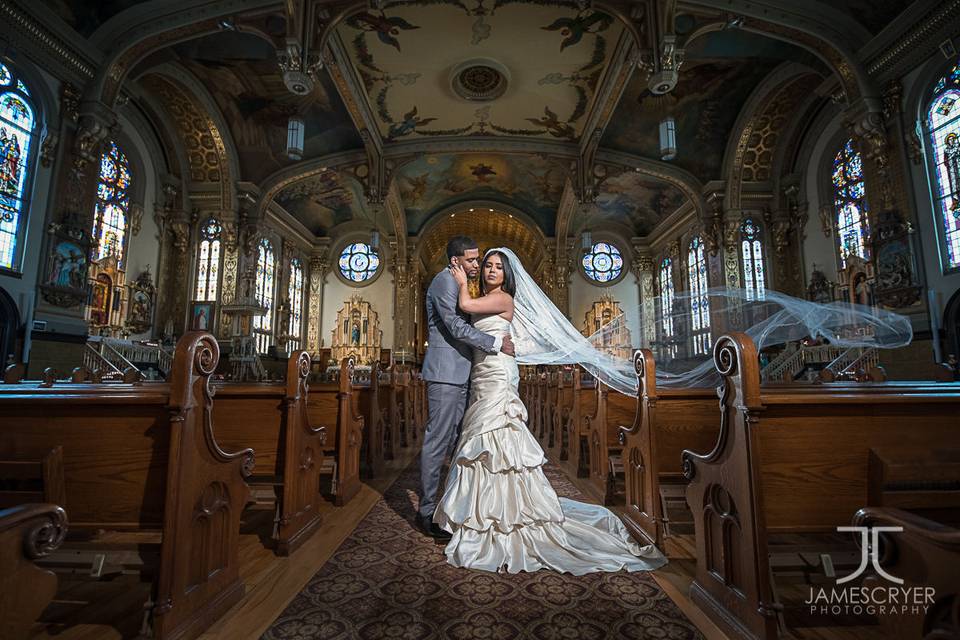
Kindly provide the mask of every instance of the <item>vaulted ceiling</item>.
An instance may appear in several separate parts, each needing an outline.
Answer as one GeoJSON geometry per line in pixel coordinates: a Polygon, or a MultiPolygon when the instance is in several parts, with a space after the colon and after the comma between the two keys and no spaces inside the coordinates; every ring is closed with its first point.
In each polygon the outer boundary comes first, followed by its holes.
{"type": "Polygon", "coordinates": [[[491,4],[475,1],[442,3],[413,2],[392,4],[386,11],[365,11],[349,17],[336,32],[363,84],[363,99],[376,115],[381,135],[386,141],[452,135],[507,135],[574,141],[581,137],[585,118],[600,79],[624,30],[622,23],[602,11],[581,12],[565,3],[499,2],[491,4]],[[473,100],[495,94],[499,96],[490,102],[473,100]]]}
{"type": "MultiPolygon", "coordinates": [[[[373,220],[386,193],[397,199],[393,208],[404,213],[406,234],[417,235],[460,206],[482,201],[504,211],[522,212],[547,237],[610,224],[638,236],[646,236],[675,211],[699,197],[704,184],[724,179],[725,161],[738,120],[763,83],[787,63],[804,67],[804,82],[789,94],[797,104],[834,73],[823,54],[814,55],[809,34],[782,26],[766,34],[752,22],[745,27],[727,4],[712,0],[689,0],[677,4],[671,27],[685,51],[677,85],[666,95],[653,95],[640,62],[650,52],[635,45],[650,23],[634,14],[630,29],[623,19],[643,3],[610,2],[604,5],[565,0],[397,0],[385,3],[308,0],[237,0],[216,31],[174,36],[141,60],[131,78],[143,80],[147,94],[171,102],[153,72],[162,65],[167,78],[183,75],[177,87],[195,104],[215,110],[237,163],[235,179],[260,185],[283,184],[269,192],[274,202],[320,237],[353,220],[373,220]],[[324,48],[306,60],[314,85],[302,96],[289,91],[283,72],[291,41],[324,48]],[[678,153],[669,163],[660,160],[658,125],[667,115],[676,118],[678,153]],[[286,148],[289,117],[302,116],[306,132],[302,161],[288,159],[286,148]],[[613,154],[618,159],[599,177],[594,159],[613,154]],[[582,199],[558,229],[558,210],[582,199]],[[588,193],[584,175],[596,177],[594,193],[588,193]]],[[[126,0],[41,0],[45,8],[82,36],[98,42],[120,22],[163,3],[126,0]]],[[[861,44],[893,21],[912,3],[892,0],[835,2],[782,0],[783,14],[802,12],[814,21],[820,11],[857,31],[861,44]]],[[[199,22],[208,10],[181,0],[183,16],[195,10],[199,22]]],[[[769,157],[762,171],[743,174],[758,180],[769,178],[769,157]]]]}

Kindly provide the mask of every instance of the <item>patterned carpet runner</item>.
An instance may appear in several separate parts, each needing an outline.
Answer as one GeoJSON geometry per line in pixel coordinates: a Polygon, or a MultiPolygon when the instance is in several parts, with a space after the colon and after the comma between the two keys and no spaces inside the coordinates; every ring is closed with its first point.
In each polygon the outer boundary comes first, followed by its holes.
{"type": "MultiPolygon", "coordinates": [[[[413,640],[432,638],[506,640],[517,638],[599,640],[608,638],[692,640],[703,637],[647,573],[598,573],[580,577],[544,571],[508,575],[453,568],[447,564],[442,546],[416,530],[414,523],[419,477],[419,461],[412,463],[262,637],[267,640],[361,639],[390,638],[413,640]]],[[[544,469],[559,495],[583,501],[584,496],[551,464],[544,469]]]]}

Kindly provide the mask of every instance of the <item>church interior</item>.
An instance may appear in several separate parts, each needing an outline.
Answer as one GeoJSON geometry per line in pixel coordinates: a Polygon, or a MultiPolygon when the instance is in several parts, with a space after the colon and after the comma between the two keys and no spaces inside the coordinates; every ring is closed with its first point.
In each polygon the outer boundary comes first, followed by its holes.
{"type": "Polygon", "coordinates": [[[948,0],[111,0],[0,0],[0,349],[0,638],[112,638],[537,638],[960,639],[960,39],[960,3],[948,0]],[[485,572],[449,566],[442,546],[415,527],[420,451],[431,412],[421,368],[429,346],[426,289],[448,264],[447,241],[469,235],[481,251],[507,246],[584,339],[627,367],[636,392],[623,394],[576,364],[521,365],[519,390],[550,481],[562,497],[608,505],[639,544],[656,545],[670,560],[662,569],[636,573],[485,572]],[[781,300],[804,304],[804,323],[839,317],[834,332],[800,331],[771,343],[750,308],[781,300]],[[670,384],[672,375],[704,363],[711,378],[692,385],[670,384]],[[719,290],[736,291],[744,302],[718,309],[719,290]]]}

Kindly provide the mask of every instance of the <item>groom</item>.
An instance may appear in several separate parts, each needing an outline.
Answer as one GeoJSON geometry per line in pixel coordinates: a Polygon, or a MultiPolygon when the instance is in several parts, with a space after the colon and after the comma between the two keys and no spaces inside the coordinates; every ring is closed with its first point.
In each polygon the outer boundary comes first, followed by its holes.
{"type": "Polygon", "coordinates": [[[441,467],[455,444],[467,402],[473,348],[489,353],[501,352],[514,356],[514,346],[510,336],[496,337],[477,330],[468,322],[467,315],[458,308],[459,288],[449,268],[458,264],[463,267],[469,278],[475,278],[479,272],[479,249],[473,240],[464,236],[453,236],[447,243],[448,266],[435,276],[426,293],[426,320],[428,328],[428,348],[424,358],[422,375],[427,384],[429,417],[425,430],[421,454],[421,498],[417,518],[419,527],[427,534],[440,539],[450,538],[449,534],[432,521],[437,504],[441,467]]]}

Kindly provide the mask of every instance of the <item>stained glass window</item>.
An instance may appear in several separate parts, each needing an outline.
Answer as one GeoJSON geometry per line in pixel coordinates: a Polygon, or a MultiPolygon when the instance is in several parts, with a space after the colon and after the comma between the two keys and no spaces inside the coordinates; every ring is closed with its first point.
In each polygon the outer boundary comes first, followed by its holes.
{"type": "Polygon", "coordinates": [[[290,316],[287,334],[294,337],[289,340],[290,351],[300,348],[300,341],[302,322],[303,294],[304,274],[301,261],[295,257],[290,264],[290,278],[288,288],[288,294],[290,306],[290,316]]]}
{"type": "Polygon", "coordinates": [[[761,227],[750,218],[746,218],[741,225],[741,249],[744,280],[747,300],[765,300],[765,278],[761,231],[761,227]]]}
{"type": "Polygon", "coordinates": [[[221,244],[220,238],[221,230],[221,224],[215,219],[211,218],[202,227],[200,231],[200,241],[198,249],[195,299],[199,301],[217,301],[221,244]]]}
{"type": "Polygon", "coordinates": [[[11,69],[0,63],[0,267],[13,269],[19,267],[18,263],[20,251],[18,246],[24,225],[28,202],[27,198],[32,176],[28,175],[31,144],[37,132],[37,124],[28,91],[23,82],[17,78],[11,69]]]}
{"type": "Polygon", "coordinates": [[[861,153],[855,148],[853,140],[849,139],[837,153],[833,161],[832,178],[837,229],[837,238],[841,269],[845,268],[849,256],[855,255],[865,259],[869,257],[866,240],[867,228],[867,219],[866,214],[868,210],[864,183],[861,153]]]}
{"type": "Polygon", "coordinates": [[[620,276],[623,268],[623,259],[621,253],[617,247],[609,243],[597,242],[591,248],[583,257],[582,264],[586,276],[591,280],[602,283],[612,282],[620,276]]]}
{"type": "Polygon", "coordinates": [[[268,240],[262,239],[259,244],[255,286],[255,295],[258,303],[268,311],[263,315],[254,317],[254,333],[256,337],[258,353],[266,353],[271,343],[273,324],[275,260],[272,246],[268,240]]]}
{"type": "Polygon", "coordinates": [[[368,244],[360,242],[356,242],[345,247],[341,253],[339,260],[339,269],[344,278],[352,282],[363,282],[373,277],[378,271],[380,264],[380,258],[375,249],[368,244]]]}
{"type": "Polygon", "coordinates": [[[930,100],[925,125],[930,142],[927,146],[934,179],[933,197],[936,210],[941,221],[945,248],[944,255],[944,268],[949,269],[960,268],[960,107],[957,103],[960,98],[960,60],[936,84],[930,100]]]}
{"type": "Polygon", "coordinates": [[[691,240],[688,250],[688,281],[693,349],[694,355],[705,355],[709,353],[711,341],[710,324],[710,310],[707,279],[707,268],[702,237],[698,236],[691,240]]]}
{"type": "Polygon", "coordinates": [[[127,220],[130,203],[131,174],[128,159],[115,142],[111,142],[108,149],[102,154],[94,224],[92,235],[96,241],[94,259],[99,260],[110,255],[117,256],[118,266],[122,267],[124,259],[125,240],[127,220]]]}
{"type": "Polygon", "coordinates": [[[666,356],[676,357],[676,346],[672,342],[674,335],[674,323],[673,312],[675,293],[673,279],[672,262],[671,258],[664,258],[660,264],[658,284],[661,320],[660,318],[660,340],[662,344],[661,353],[666,356]]]}

